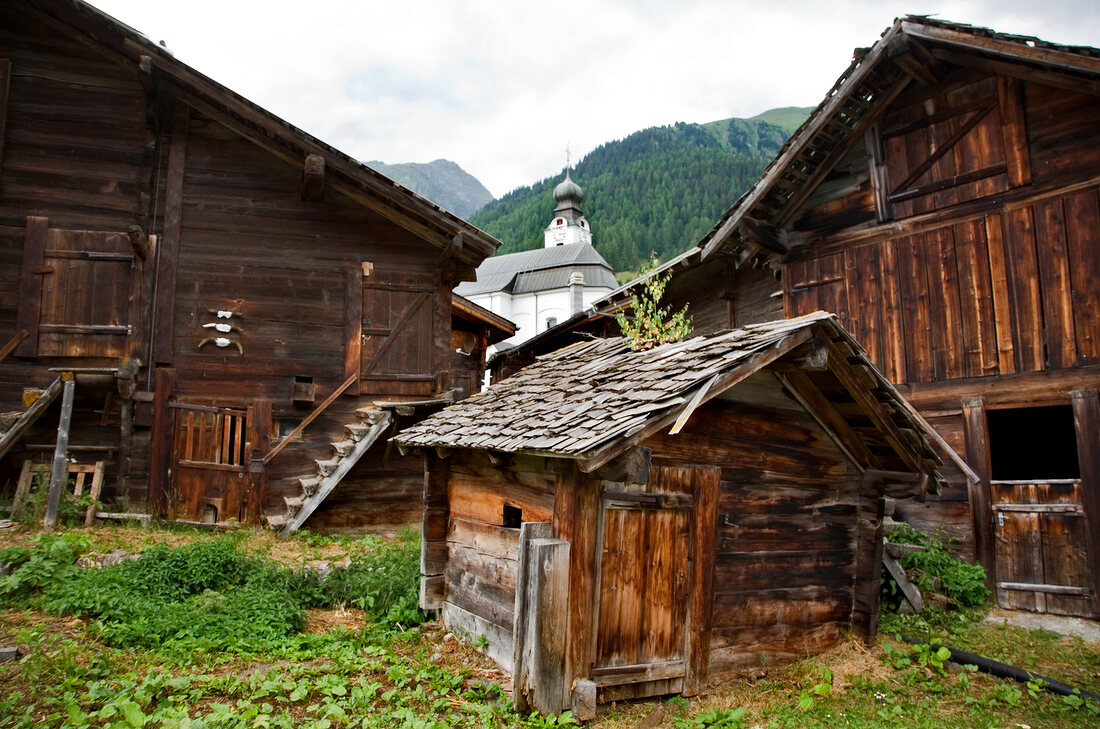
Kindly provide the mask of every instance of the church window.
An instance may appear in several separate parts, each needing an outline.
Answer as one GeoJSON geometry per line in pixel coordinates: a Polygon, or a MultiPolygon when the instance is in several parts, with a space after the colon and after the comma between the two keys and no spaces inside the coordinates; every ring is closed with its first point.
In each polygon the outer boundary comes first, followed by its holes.
{"type": "Polygon", "coordinates": [[[546,320],[546,326],[548,329],[554,327],[557,323],[557,317],[548,317],[546,320]]]}
{"type": "Polygon", "coordinates": [[[560,218],[559,218],[555,220],[555,224],[556,226],[560,226],[564,224],[564,219],[560,218]]]}

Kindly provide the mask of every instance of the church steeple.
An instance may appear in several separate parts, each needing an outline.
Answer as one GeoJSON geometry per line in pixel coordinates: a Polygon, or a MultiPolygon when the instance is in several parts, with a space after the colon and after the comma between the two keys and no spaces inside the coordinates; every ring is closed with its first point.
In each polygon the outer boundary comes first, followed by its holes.
{"type": "Polygon", "coordinates": [[[555,187],[553,192],[555,203],[554,215],[548,227],[544,229],[544,243],[547,248],[578,243],[592,245],[592,233],[580,206],[583,201],[583,190],[571,179],[568,166],[565,171],[565,179],[555,187]]]}

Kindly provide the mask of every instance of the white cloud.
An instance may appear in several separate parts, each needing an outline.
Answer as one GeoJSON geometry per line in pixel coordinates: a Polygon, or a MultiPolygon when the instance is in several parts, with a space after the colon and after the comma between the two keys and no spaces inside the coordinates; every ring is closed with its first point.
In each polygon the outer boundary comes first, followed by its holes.
{"type": "Polygon", "coordinates": [[[680,121],[704,122],[731,116],[751,116],[773,107],[817,104],[849,62],[854,46],[870,46],[897,15],[920,13],[1071,44],[1100,45],[1100,6],[1093,0],[944,0],[928,10],[893,0],[794,0],[771,4],[741,0],[563,0],[553,4],[503,0],[409,0],[403,3],[355,0],[316,0],[312,3],[193,0],[184,4],[139,0],[98,0],[99,7],[158,41],[163,38],[181,60],[354,157],[392,162],[452,159],[481,180],[495,195],[560,171],[567,142],[575,159],[598,145],[649,126],[680,121]]]}

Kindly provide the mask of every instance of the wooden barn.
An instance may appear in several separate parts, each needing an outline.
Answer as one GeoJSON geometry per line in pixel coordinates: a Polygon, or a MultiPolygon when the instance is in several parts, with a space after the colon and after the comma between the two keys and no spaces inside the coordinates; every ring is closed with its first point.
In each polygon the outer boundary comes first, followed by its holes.
{"type": "MultiPolygon", "coordinates": [[[[815,311],[830,310],[863,346],[871,360],[934,427],[955,455],[965,457],[973,476],[950,464],[943,471],[949,486],[923,503],[900,504],[899,515],[922,529],[947,532],[963,555],[984,564],[1001,606],[1100,617],[1100,225],[1100,49],[1073,47],[912,15],[895,22],[871,48],[857,50],[854,61],[753,187],[728,211],[697,247],[667,265],[674,277],[667,292],[674,306],[688,302],[698,331],[706,332],[815,311]]],[[[505,372],[575,337],[564,329],[497,364],[505,372]]],[[[600,329],[605,321],[593,313],[570,324],[573,330],[600,329]]],[[[605,312],[623,304],[621,293],[598,305],[605,312]]]]}
{"type": "Polygon", "coordinates": [[[580,718],[591,717],[596,702],[678,692],[691,694],[731,673],[827,649],[850,631],[869,638],[877,632],[884,496],[921,498],[938,483],[938,460],[921,433],[922,426],[831,315],[819,313],[633,352],[619,339],[600,339],[564,348],[490,388],[399,432],[395,443],[427,452],[421,605],[439,611],[446,627],[473,640],[485,636],[487,653],[512,673],[517,704],[553,713],[572,706],[580,718]]]}
{"type": "Polygon", "coordinates": [[[486,346],[515,332],[511,324],[451,294],[498,245],[498,241],[181,63],[155,42],[79,0],[14,0],[0,5],[0,341],[0,405],[11,427],[0,440],[0,487],[26,486],[39,461],[98,463],[104,500],[186,521],[256,522],[264,515],[288,532],[304,522],[321,530],[418,523],[423,465],[383,447],[387,430],[478,388],[486,346]]]}

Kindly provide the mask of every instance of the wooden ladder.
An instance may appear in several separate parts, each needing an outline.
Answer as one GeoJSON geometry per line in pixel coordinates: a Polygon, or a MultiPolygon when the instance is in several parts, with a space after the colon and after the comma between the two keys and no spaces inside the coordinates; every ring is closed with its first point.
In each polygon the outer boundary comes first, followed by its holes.
{"type": "Polygon", "coordinates": [[[302,496],[285,497],[286,510],[284,514],[266,515],[267,522],[270,527],[278,529],[280,538],[288,537],[302,525],[361,458],[389,427],[394,415],[388,410],[362,408],[357,410],[358,422],[345,425],[346,439],[332,444],[334,457],[328,460],[317,460],[317,475],[300,479],[303,490],[302,496]]]}

